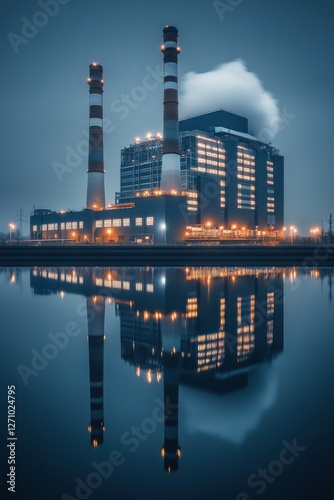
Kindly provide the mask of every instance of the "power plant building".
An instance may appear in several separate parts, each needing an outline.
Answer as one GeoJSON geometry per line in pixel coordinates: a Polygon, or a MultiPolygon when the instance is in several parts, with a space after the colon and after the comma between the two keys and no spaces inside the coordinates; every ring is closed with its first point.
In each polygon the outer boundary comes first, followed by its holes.
{"type": "MultiPolygon", "coordinates": [[[[186,196],[188,223],[205,224],[209,221],[213,227],[223,226],[227,229],[233,226],[245,226],[249,229],[258,228],[262,230],[272,229],[281,230],[284,224],[284,159],[274,147],[261,142],[255,137],[248,134],[248,119],[220,110],[180,121],[181,189],[186,196]]],[[[136,139],[135,143],[121,151],[120,192],[116,194],[116,201],[120,203],[135,201],[136,197],[149,194],[160,189],[160,182],[162,158],[162,138],[158,135],[150,135],[144,140],[136,139]]]]}
{"type": "Polygon", "coordinates": [[[180,242],[195,234],[192,229],[210,228],[236,235],[236,229],[242,229],[244,235],[276,234],[283,230],[284,221],[283,204],[283,181],[284,159],[275,148],[262,142],[248,133],[248,119],[220,110],[179,121],[178,108],[178,56],[181,50],[177,43],[178,31],[174,26],[164,26],[162,50],[164,65],[163,127],[163,136],[153,135],[143,141],[139,140],[121,151],[120,182],[120,192],[116,193],[116,203],[106,206],[103,140],[103,67],[96,62],[89,65],[89,133],[88,176],[86,208],[80,211],[57,212],[46,209],[35,210],[30,220],[31,240],[70,240],[78,242],[151,243],[160,244],[180,242]]]}

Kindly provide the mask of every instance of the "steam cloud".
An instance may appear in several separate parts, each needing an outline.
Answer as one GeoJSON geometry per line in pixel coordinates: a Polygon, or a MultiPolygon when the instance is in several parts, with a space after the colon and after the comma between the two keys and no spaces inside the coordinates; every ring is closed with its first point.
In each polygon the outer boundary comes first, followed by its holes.
{"type": "Polygon", "coordinates": [[[256,75],[248,70],[242,60],[237,60],[221,65],[211,71],[204,73],[189,72],[184,77],[181,86],[182,98],[180,102],[181,119],[221,109],[246,117],[249,121],[249,133],[257,137],[264,142],[270,142],[280,129],[281,120],[277,102],[271,94],[263,88],[262,83],[256,75]]]}

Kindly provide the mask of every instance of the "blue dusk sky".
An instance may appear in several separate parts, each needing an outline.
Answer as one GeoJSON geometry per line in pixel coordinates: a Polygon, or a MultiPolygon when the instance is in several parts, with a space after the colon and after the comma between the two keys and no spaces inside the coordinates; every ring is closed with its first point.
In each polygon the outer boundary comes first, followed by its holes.
{"type": "MultiPolygon", "coordinates": [[[[205,82],[214,79],[219,94],[208,101],[206,112],[221,108],[249,117],[253,134],[267,129],[272,144],[285,158],[285,223],[297,225],[300,234],[308,234],[311,227],[327,221],[330,212],[334,210],[334,171],[332,162],[334,73],[333,66],[333,31],[334,3],[328,0],[224,0],[220,1],[204,0],[112,0],[2,0],[0,17],[2,66],[1,119],[2,158],[0,172],[0,231],[7,232],[9,222],[16,223],[18,210],[22,208],[28,220],[33,207],[57,210],[80,209],[85,206],[87,176],[88,86],[86,82],[90,62],[97,61],[104,66],[105,170],[106,201],[113,204],[115,191],[119,191],[120,149],[149,133],[162,132],[162,56],[160,49],[163,25],[172,24],[179,28],[179,43],[182,49],[179,59],[180,103],[180,118],[197,113],[195,89],[191,89],[194,74],[207,74],[205,82]],[[244,85],[234,85],[235,70],[244,85]],[[55,165],[67,166],[60,175],[55,165]]],[[[28,234],[27,222],[23,233],[28,234]]]]}

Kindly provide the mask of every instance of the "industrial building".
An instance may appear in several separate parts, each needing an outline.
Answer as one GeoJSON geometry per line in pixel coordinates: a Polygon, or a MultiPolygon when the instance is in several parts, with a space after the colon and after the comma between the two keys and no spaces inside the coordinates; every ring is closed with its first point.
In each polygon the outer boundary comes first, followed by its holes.
{"type": "MultiPolygon", "coordinates": [[[[188,223],[205,225],[209,222],[212,227],[224,226],[225,230],[236,226],[251,229],[258,227],[261,231],[271,229],[282,230],[284,223],[284,214],[283,209],[284,197],[283,190],[284,159],[274,147],[261,142],[255,137],[248,134],[248,119],[221,110],[213,112],[180,121],[181,188],[186,197],[188,223]]],[[[116,194],[116,201],[120,203],[132,202],[139,196],[147,195],[160,189],[160,181],[162,157],[162,137],[158,134],[149,136],[144,140],[136,139],[135,143],[121,151],[120,192],[116,194]]]]}
{"type": "Polygon", "coordinates": [[[139,140],[121,151],[120,190],[116,195],[116,203],[106,207],[105,196],[103,137],[103,67],[97,63],[92,63],[89,68],[89,146],[87,195],[86,208],[81,211],[57,212],[45,209],[36,209],[30,220],[31,240],[71,240],[76,242],[113,243],[149,243],[153,244],[176,243],[203,235],[203,231],[214,231],[218,239],[237,236],[254,237],[265,234],[278,236],[283,232],[284,218],[283,203],[284,159],[275,148],[262,142],[248,133],[248,119],[220,110],[179,121],[178,110],[178,57],[180,50],[177,42],[178,30],[172,26],[166,26],[163,31],[164,88],[163,107],[163,135],[148,136],[144,141],[139,140]]]}

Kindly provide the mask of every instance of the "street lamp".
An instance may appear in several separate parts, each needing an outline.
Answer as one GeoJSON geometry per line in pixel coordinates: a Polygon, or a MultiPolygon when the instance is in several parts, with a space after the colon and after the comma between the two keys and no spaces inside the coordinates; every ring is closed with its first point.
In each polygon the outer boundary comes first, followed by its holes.
{"type": "Polygon", "coordinates": [[[162,232],[163,230],[164,234],[164,242],[166,245],[166,225],[164,222],[160,224],[160,228],[162,232]]]}
{"type": "Polygon", "coordinates": [[[15,225],[12,223],[10,223],[9,226],[10,241],[11,243],[12,230],[15,230],[15,225]]]}
{"type": "Polygon", "coordinates": [[[291,244],[294,244],[297,231],[297,228],[293,226],[290,226],[290,232],[291,240],[291,244]]]}

